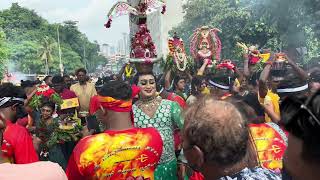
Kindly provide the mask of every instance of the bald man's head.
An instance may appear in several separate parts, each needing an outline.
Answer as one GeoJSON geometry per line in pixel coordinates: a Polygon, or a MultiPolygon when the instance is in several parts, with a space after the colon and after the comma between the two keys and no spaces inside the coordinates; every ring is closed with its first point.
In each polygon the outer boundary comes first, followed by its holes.
{"type": "Polygon", "coordinates": [[[200,148],[204,155],[204,159],[206,163],[224,166],[231,166],[242,160],[246,154],[248,139],[248,127],[246,121],[242,115],[233,104],[227,102],[211,99],[213,98],[207,98],[200,101],[196,104],[188,109],[185,114],[184,140],[191,146],[196,146],[200,148]]]}

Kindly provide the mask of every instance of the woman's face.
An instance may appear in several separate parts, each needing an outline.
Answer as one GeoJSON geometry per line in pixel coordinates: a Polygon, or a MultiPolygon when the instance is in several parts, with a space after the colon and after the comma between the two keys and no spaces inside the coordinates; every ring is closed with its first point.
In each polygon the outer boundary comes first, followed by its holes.
{"type": "Polygon", "coordinates": [[[186,84],[186,83],[184,79],[181,79],[177,82],[176,89],[180,91],[184,91],[186,84]]]}
{"type": "Polygon", "coordinates": [[[52,117],[53,113],[53,109],[51,107],[45,106],[41,108],[41,115],[43,119],[48,119],[52,117]]]}
{"type": "Polygon", "coordinates": [[[139,77],[139,82],[138,84],[141,89],[141,90],[140,94],[142,98],[154,97],[156,94],[156,83],[155,79],[153,75],[143,75],[139,77]]]}
{"type": "Polygon", "coordinates": [[[203,91],[207,86],[207,82],[204,80],[203,79],[199,88],[200,91],[203,91]]]}

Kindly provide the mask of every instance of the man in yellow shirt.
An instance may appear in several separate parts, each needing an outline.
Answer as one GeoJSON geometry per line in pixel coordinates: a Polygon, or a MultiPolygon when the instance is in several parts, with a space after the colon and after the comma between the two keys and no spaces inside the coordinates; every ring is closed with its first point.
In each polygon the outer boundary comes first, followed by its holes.
{"type": "Polygon", "coordinates": [[[76,71],[76,75],[79,82],[71,86],[70,89],[71,90],[76,93],[77,97],[78,97],[80,106],[79,109],[79,116],[82,120],[82,122],[86,122],[87,121],[89,130],[90,129],[94,129],[97,125],[96,121],[93,117],[89,116],[89,107],[91,98],[97,94],[95,87],[95,85],[89,82],[88,83],[87,71],[83,68],[81,68],[76,71]]]}
{"type": "Polygon", "coordinates": [[[265,121],[268,122],[273,122],[278,123],[280,120],[280,110],[279,106],[280,98],[276,92],[277,92],[277,88],[279,83],[279,81],[274,81],[277,79],[273,79],[269,78],[270,72],[271,71],[274,60],[274,55],[272,55],[272,56],[261,73],[259,81],[259,94],[258,99],[265,111],[265,121]]]}
{"type": "Polygon", "coordinates": [[[260,104],[264,107],[265,113],[265,121],[268,122],[273,122],[278,123],[276,122],[280,121],[280,105],[279,107],[280,98],[277,93],[272,92],[272,90],[268,90],[267,94],[263,99],[259,94],[259,100],[260,104]]]}

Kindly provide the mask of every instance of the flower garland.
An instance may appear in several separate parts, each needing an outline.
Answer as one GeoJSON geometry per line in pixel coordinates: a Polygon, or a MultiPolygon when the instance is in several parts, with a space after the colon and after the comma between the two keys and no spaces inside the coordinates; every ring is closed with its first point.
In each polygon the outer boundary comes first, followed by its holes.
{"type": "Polygon", "coordinates": [[[46,98],[47,99],[52,102],[59,106],[63,103],[63,101],[60,96],[59,94],[58,94],[52,89],[47,85],[41,85],[37,87],[37,91],[30,101],[29,106],[33,109],[39,109],[46,98]]]}
{"type": "Polygon", "coordinates": [[[132,76],[133,68],[129,65],[128,64],[125,68],[125,75],[128,79],[129,78],[132,76]]]}
{"type": "Polygon", "coordinates": [[[47,142],[46,143],[47,147],[49,148],[55,145],[56,144],[64,144],[65,142],[69,142],[71,141],[76,142],[80,139],[82,138],[82,130],[81,121],[78,117],[78,115],[76,112],[73,117],[68,117],[61,122],[61,121],[56,125],[54,130],[52,134],[49,135],[49,138],[47,142]]]}
{"type": "Polygon", "coordinates": [[[173,55],[174,55],[174,60],[175,58],[176,65],[179,71],[183,71],[182,72],[186,70],[187,66],[187,58],[185,54],[183,54],[175,52],[173,55]],[[181,68],[180,64],[183,63],[183,65],[181,68]]]}
{"type": "Polygon", "coordinates": [[[77,142],[82,136],[81,132],[82,128],[83,127],[77,124],[73,124],[72,128],[68,126],[70,128],[64,128],[64,126],[60,125],[51,135],[50,139],[48,140],[47,145],[49,147],[51,147],[56,144],[63,144],[66,142],[77,142]]]}
{"type": "MultiPolygon", "coordinates": [[[[160,67],[166,71],[170,69],[174,72],[180,71],[177,66],[176,64],[176,60],[174,58],[173,54],[169,54],[166,59],[166,60],[161,61],[160,67]]],[[[186,69],[184,70],[193,70],[194,66],[194,62],[193,59],[186,56],[186,69]]]]}

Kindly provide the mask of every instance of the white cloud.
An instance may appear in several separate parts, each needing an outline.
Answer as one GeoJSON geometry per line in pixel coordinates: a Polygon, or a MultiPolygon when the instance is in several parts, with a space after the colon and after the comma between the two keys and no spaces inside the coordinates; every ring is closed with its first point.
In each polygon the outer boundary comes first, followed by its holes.
{"type": "Polygon", "coordinates": [[[78,25],[81,32],[85,33],[91,41],[96,40],[100,43],[112,43],[116,44],[118,37],[122,37],[121,32],[129,32],[128,21],[128,17],[119,18],[115,20],[111,29],[107,29],[103,26],[107,19],[107,14],[109,10],[116,1],[116,0],[52,0],[0,0],[0,9],[9,8],[11,3],[15,3],[16,1],[20,5],[27,8],[35,10],[39,15],[46,19],[51,23],[61,23],[67,20],[72,20],[79,21],[78,25]]]}
{"type": "MultiPolygon", "coordinates": [[[[86,3],[84,7],[81,7],[77,9],[71,10],[67,7],[63,8],[52,9],[48,11],[40,13],[46,18],[50,20],[50,22],[62,22],[66,20],[74,20],[79,22],[79,29],[88,36],[90,40],[98,40],[99,43],[107,43],[116,44],[118,37],[121,37],[121,32],[129,32],[128,22],[128,18],[120,18],[114,21],[113,25],[111,29],[105,29],[104,24],[107,20],[107,14],[109,10],[113,4],[109,1],[91,0],[86,3]]],[[[35,0],[33,1],[39,1],[35,0]]]]}

